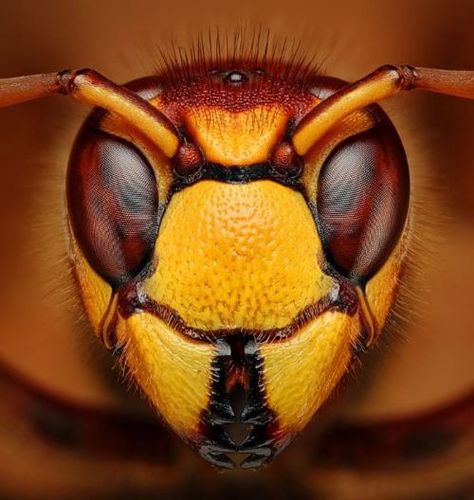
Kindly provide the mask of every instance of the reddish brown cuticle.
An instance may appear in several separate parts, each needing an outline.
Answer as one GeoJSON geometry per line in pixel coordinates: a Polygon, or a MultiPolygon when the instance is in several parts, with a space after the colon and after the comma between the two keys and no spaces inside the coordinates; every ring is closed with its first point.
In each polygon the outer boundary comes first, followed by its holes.
{"type": "Polygon", "coordinates": [[[270,161],[275,170],[281,173],[295,175],[301,171],[302,166],[301,162],[292,145],[287,142],[282,142],[275,147],[271,154],[270,161]]]}
{"type": "Polygon", "coordinates": [[[183,176],[189,175],[195,172],[200,168],[204,161],[203,156],[199,148],[195,144],[189,143],[185,143],[180,146],[176,155],[173,161],[173,168],[176,173],[183,176]]]}

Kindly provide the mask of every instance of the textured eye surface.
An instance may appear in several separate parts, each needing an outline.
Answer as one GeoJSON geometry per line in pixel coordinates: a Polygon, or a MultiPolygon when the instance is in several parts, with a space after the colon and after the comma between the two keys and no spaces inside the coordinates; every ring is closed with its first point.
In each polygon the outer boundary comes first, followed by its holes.
{"type": "Polygon", "coordinates": [[[374,129],[346,139],[335,148],[325,162],[319,175],[317,201],[318,226],[327,256],[336,269],[352,279],[363,281],[370,278],[383,264],[395,246],[404,226],[408,208],[409,192],[409,176],[405,153],[394,127],[384,118],[374,129]]]}
{"type": "Polygon", "coordinates": [[[87,125],[78,137],[69,162],[67,184],[67,193],[69,216],[74,235],[85,257],[94,270],[113,286],[117,286],[129,279],[140,270],[152,248],[156,233],[158,203],[156,181],[152,170],[142,153],[130,143],[101,131],[87,129],[87,125]]]}

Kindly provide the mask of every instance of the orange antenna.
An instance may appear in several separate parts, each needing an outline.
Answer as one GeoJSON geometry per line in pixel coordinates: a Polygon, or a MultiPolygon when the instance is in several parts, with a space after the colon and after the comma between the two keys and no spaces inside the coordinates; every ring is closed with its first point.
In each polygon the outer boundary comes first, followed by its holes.
{"type": "Polygon", "coordinates": [[[322,137],[339,121],[355,111],[382,100],[393,96],[404,90],[420,89],[455,96],[474,99],[474,71],[454,71],[414,67],[405,65],[399,66],[386,65],[381,67],[362,79],[341,89],[320,103],[299,123],[293,136],[293,144],[297,153],[304,156],[313,146],[322,137]]]}
{"type": "Polygon", "coordinates": [[[57,94],[69,95],[77,100],[94,106],[98,106],[123,117],[128,122],[140,133],[149,139],[161,149],[166,156],[173,157],[177,151],[179,144],[179,138],[174,126],[168,119],[147,101],[128,89],[114,83],[93,70],[84,69],[75,71],[68,70],[60,72],[25,76],[0,80],[0,107],[3,107],[35,99],[57,94]]]}

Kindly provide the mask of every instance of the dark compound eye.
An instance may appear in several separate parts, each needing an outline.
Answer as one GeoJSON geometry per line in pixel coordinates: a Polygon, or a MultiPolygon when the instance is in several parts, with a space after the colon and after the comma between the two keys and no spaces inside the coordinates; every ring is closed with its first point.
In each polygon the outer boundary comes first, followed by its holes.
{"type": "Polygon", "coordinates": [[[142,268],[153,247],[157,229],[157,213],[158,201],[156,181],[153,172],[146,159],[139,150],[130,143],[98,130],[88,130],[87,123],[80,133],[72,152],[68,168],[67,183],[67,196],[69,216],[74,235],[85,257],[93,269],[113,286],[117,286],[127,281],[142,268]]]}
{"type": "Polygon", "coordinates": [[[327,256],[337,270],[352,279],[364,282],[377,272],[386,260],[396,244],[404,227],[407,214],[409,198],[409,175],[405,153],[397,133],[386,117],[371,130],[347,139],[337,146],[326,160],[319,175],[317,200],[317,213],[318,227],[327,256]]]}

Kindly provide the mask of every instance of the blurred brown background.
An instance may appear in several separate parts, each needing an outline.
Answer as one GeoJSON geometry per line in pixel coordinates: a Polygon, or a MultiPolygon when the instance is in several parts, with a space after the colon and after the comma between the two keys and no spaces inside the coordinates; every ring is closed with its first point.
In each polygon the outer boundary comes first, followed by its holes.
{"type": "MultiPolygon", "coordinates": [[[[311,2],[242,1],[235,3],[200,1],[46,1],[2,0],[0,4],[0,78],[67,68],[93,67],[119,83],[152,73],[158,57],[156,48],[170,43],[171,38],[184,45],[200,30],[217,26],[224,33],[237,25],[270,27],[276,35],[300,38],[304,49],[321,61],[324,72],[352,81],[384,63],[402,63],[451,69],[474,69],[474,2],[450,0],[311,2]]],[[[0,362],[53,394],[84,405],[121,412],[142,411],[134,396],[127,395],[111,380],[109,359],[103,355],[80,321],[65,269],[63,235],[63,178],[70,146],[86,109],[64,98],[52,98],[0,111],[0,267],[1,271],[0,362]]],[[[412,311],[406,311],[410,320],[384,355],[369,385],[356,384],[358,399],[346,407],[351,418],[366,420],[416,413],[457,397],[472,388],[474,281],[474,162],[472,152],[474,133],[474,102],[419,93],[398,97],[384,105],[399,129],[415,177],[414,196],[421,208],[417,237],[425,242],[417,257],[419,266],[424,272],[413,291],[412,311]]],[[[58,485],[58,474],[45,464],[37,470],[38,460],[18,444],[7,443],[0,431],[0,490],[18,487],[21,495],[42,499],[21,482],[24,477],[60,498],[80,492],[93,498],[87,486],[107,490],[100,480],[101,466],[90,469],[68,489],[58,485]],[[14,461],[8,447],[18,446],[14,461]],[[11,469],[1,467],[6,461],[11,469]]],[[[65,477],[84,467],[76,464],[62,471],[65,477]]]]}

